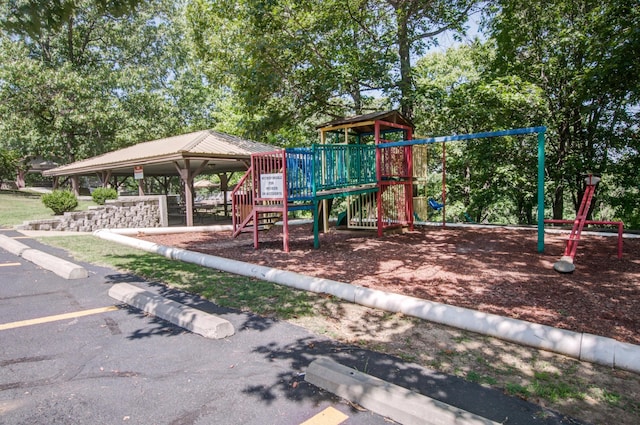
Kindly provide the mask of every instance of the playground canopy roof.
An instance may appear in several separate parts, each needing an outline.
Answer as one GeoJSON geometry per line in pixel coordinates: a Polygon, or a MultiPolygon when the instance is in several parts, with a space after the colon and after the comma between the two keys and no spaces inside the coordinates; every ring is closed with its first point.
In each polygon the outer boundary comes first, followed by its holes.
{"type": "MultiPolygon", "coordinates": [[[[346,118],[336,120],[325,123],[315,127],[322,132],[335,132],[347,129],[358,134],[373,134],[375,122],[379,121],[402,125],[415,128],[414,124],[407,118],[402,115],[399,111],[393,110],[391,111],[377,112],[346,118]]],[[[383,124],[380,129],[384,130],[386,129],[383,124]]]]}
{"type": "Polygon", "coordinates": [[[43,174],[47,176],[70,176],[87,175],[109,171],[111,176],[134,176],[134,167],[143,166],[145,176],[166,176],[179,174],[178,169],[187,169],[193,172],[205,164],[206,174],[247,170],[252,153],[273,151],[274,147],[211,130],[205,130],[196,132],[145,142],[45,171],[43,174]]]}

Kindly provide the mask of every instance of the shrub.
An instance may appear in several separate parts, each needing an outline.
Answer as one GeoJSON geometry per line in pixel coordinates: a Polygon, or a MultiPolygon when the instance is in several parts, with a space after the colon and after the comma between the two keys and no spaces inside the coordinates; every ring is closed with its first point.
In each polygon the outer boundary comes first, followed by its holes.
{"type": "Polygon", "coordinates": [[[65,190],[54,190],[53,192],[43,195],[41,199],[45,206],[53,210],[55,215],[60,215],[65,212],[74,210],[78,205],[78,201],[75,195],[71,191],[65,190]]]}
{"type": "Polygon", "coordinates": [[[112,188],[97,188],[93,190],[91,195],[94,202],[99,205],[104,205],[107,199],[117,199],[118,195],[116,190],[112,188]]]}

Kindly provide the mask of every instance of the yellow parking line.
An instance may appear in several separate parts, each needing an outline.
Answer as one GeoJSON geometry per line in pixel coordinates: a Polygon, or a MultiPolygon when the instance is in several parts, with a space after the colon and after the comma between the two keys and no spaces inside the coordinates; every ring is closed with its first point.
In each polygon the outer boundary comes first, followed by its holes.
{"type": "Polygon", "coordinates": [[[22,264],[18,262],[15,262],[11,263],[4,263],[0,264],[0,268],[1,267],[18,266],[22,264]]]}
{"type": "Polygon", "coordinates": [[[348,416],[333,407],[329,407],[324,410],[306,421],[299,425],[338,425],[340,424],[349,418],[348,416]]]}
{"type": "Polygon", "coordinates": [[[47,323],[55,321],[65,320],[80,317],[102,313],[112,311],[118,310],[118,306],[109,306],[107,307],[98,308],[70,313],[62,314],[27,320],[8,323],[4,324],[0,324],[0,331],[5,330],[28,326],[47,323]]]}

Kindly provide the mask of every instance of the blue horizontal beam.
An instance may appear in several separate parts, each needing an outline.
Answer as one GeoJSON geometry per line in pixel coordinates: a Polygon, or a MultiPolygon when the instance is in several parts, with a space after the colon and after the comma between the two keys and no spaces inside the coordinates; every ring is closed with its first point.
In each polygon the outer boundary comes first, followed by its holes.
{"type": "Polygon", "coordinates": [[[458,135],[443,136],[426,139],[402,140],[404,141],[391,142],[378,144],[377,147],[382,148],[413,145],[429,144],[443,142],[458,141],[496,137],[511,136],[546,132],[546,127],[542,126],[537,127],[532,127],[506,130],[458,135]]]}

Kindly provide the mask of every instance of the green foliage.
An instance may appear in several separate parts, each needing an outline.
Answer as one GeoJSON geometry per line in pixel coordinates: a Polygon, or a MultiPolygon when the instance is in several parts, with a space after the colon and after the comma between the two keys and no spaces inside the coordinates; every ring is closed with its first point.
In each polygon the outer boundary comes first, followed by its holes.
{"type": "Polygon", "coordinates": [[[507,383],[505,386],[505,392],[510,395],[519,397],[523,399],[527,399],[531,395],[530,390],[526,387],[519,384],[511,383],[507,383]]]}
{"type": "MultiPolygon", "coordinates": [[[[450,49],[445,53],[436,53],[423,57],[416,65],[417,120],[418,132],[436,135],[470,133],[536,126],[546,121],[547,109],[540,88],[515,76],[497,77],[488,72],[487,66],[495,55],[493,44],[476,42],[471,45],[450,49]]],[[[535,217],[537,182],[537,141],[535,136],[525,136],[475,140],[446,144],[447,193],[447,217],[464,222],[467,214],[476,222],[533,224],[535,217]]],[[[435,175],[441,173],[442,146],[433,146],[430,150],[429,173],[435,175]]],[[[438,188],[432,195],[440,193],[438,188]]]]}
{"type": "MultiPolygon", "coordinates": [[[[619,167],[620,157],[629,153],[636,157],[638,150],[637,133],[640,86],[640,66],[634,58],[640,50],[640,6],[625,0],[598,2],[587,0],[566,0],[545,4],[520,0],[502,0],[490,27],[497,43],[498,51],[494,65],[495,72],[504,75],[516,75],[523,80],[540,87],[549,110],[547,125],[548,162],[554,166],[547,169],[551,185],[554,218],[564,218],[565,191],[576,211],[584,192],[583,174],[587,172],[603,174],[619,167]]],[[[597,197],[608,195],[599,191],[597,197]]]]}
{"type": "Polygon", "coordinates": [[[96,204],[100,205],[104,205],[107,199],[117,199],[118,195],[117,191],[112,188],[105,188],[101,187],[93,190],[91,194],[93,200],[96,204]]]}
{"type": "Polygon", "coordinates": [[[15,22],[17,26],[8,25],[0,39],[0,148],[15,150],[25,160],[39,156],[62,164],[89,157],[136,143],[197,128],[210,127],[211,111],[210,91],[205,85],[197,67],[192,64],[183,38],[184,30],[180,5],[170,0],[152,0],[141,2],[134,12],[117,6],[136,3],[128,0],[111,2],[82,0],[60,2],[64,10],[47,10],[57,6],[50,2],[43,8],[44,13],[52,12],[53,23],[41,26],[35,32],[23,31],[16,12],[23,6],[31,10],[32,1],[16,1],[13,7],[0,9],[0,20],[15,22]],[[60,22],[56,16],[67,17],[60,22]]]}
{"type": "Polygon", "coordinates": [[[285,129],[285,133],[300,133],[296,127],[302,123],[311,127],[319,120],[400,106],[410,116],[414,97],[410,56],[423,53],[428,46],[434,44],[433,36],[445,30],[464,32],[463,24],[476,1],[466,0],[426,2],[418,1],[359,0],[301,1],[285,0],[274,2],[193,0],[189,5],[187,15],[191,28],[190,35],[210,81],[228,89],[234,101],[232,112],[242,115],[241,130],[254,139],[269,140],[270,135],[285,129]]]}
{"type": "Polygon", "coordinates": [[[55,215],[60,215],[65,212],[72,211],[78,206],[78,201],[76,196],[71,191],[65,190],[54,190],[53,192],[42,195],[42,201],[45,206],[53,211],[55,215]]]}
{"type": "MultiPolygon", "coordinates": [[[[10,31],[35,35],[47,30],[53,30],[61,28],[74,14],[78,10],[80,2],[73,0],[44,1],[38,0],[9,0],[4,4],[5,12],[0,25],[10,31]]],[[[102,11],[111,13],[116,17],[132,11],[141,0],[94,0],[94,5],[102,11]]]]}
{"type": "Polygon", "coordinates": [[[3,180],[11,180],[15,179],[16,173],[18,166],[18,154],[14,151],[6,150],[0,148],[0,182],[3,180]]]}
{"type": "Polygon", "coordinates": [[[572,399],[583,399],[586,394],[577,387],[568,382],[564,377],[546,372],[534,372],[534,379],[531,386],[533,393],[538,396],[554,402],[561,400],[572,399]]]}

